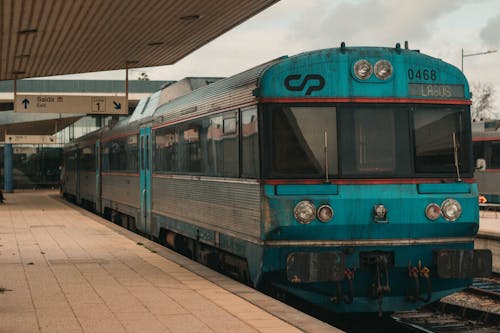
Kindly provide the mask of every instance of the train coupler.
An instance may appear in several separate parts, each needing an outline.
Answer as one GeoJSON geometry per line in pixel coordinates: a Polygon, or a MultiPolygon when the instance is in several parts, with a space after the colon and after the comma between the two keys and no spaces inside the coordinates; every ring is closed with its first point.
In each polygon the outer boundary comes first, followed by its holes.
{"type": "Polygon", "coordinates": [[[330,296],[330,301],[333,303],[339,304],[342,300],[343,301],[347,304],[351,304],[353,301],[353,285],[354,273],[354,269],[352,269],[346,268],[344,272],[344,280],[348,280],[348,291],[346,295],[343,291],[342,285],[342,281],[337,281],[336,284],[336,295],[331,297],[330,296]]]}
{"type": "Polygon", "coordinates": [[[375,267],[375,281],[371,285],[371,296],[377,300],[379,311],[378,311],[380,318],[383,313],[382,305],[384,295],[391,292],[391,288],[389,284],[389,267],[390,263],[389,259],[390,257],[382,253],[373,257],[373,264],[375,267]]]}
{"type": "Polygon", "coordinates": [[[430,278],[430,269],[424,265],[423,268],[420,259],[418,265],[418,267],[412,266],[410,261],[408,267],[408,275],[410,279],[414,281],[415,286],[414,289],[414,293],[408,292],[407,299],[412,302],[416,302],[418,300],[428,303],[432,297],[432,286],[430,278]],[[427,288],[427,294],[424,299],[421,295],[421,291],[420,278],[424,278],[426,282],[427,288]]]}

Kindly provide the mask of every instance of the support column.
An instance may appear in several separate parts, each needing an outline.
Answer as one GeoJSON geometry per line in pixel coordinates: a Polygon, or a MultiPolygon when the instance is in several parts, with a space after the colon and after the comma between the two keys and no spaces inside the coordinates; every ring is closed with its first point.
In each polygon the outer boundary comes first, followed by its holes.
{"type": "Polygon", "coordinates": [[[4,191],[7,193],[12,193],[13,191],[13,181],[12,176],[13,172],[13,151],[12,144],[9,144],[5,143],[4,146],[4,191]]]}

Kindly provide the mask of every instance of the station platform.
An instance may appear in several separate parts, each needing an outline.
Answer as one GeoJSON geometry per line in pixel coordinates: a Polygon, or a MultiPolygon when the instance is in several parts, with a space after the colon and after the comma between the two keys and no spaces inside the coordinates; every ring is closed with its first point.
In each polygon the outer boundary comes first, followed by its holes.
{"type": "Polygon", "coordinates": [[[20,191],[5,195],[7,202],[0,205],[0,332],[216,332],[341,332],[335,328],[163,247],[80,208],[63,201],[56,191],[20,191]]]}

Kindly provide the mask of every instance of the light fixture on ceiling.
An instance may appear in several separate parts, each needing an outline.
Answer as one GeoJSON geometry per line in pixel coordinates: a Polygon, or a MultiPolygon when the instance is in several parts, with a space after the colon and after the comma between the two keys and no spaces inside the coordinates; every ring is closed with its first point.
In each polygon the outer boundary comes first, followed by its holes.
{"type": "Polygon", "coordinates": [[[197,20],[200,19],[201,16],[196,14],[192,15],[181,16],[180,19],[185,21],[192,22],[197,20]]]}
{"type": "Polygon", "coordinates": [[[37,33],[38,31],[38,29],[36,28],[28,28],[26,29],[22,29],[18,31],[18,34],[28,34],[37,33]]]}

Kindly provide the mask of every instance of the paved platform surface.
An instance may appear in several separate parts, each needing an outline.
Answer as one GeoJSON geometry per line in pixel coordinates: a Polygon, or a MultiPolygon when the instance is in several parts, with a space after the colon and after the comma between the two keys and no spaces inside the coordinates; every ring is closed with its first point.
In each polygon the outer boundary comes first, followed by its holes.
{"type": "Polygon", "coordinates": [[[54,191],[33,191],[6,194],[7,200],[0,208],[0,332],[256,332],[340,332],[332,327],[175,253],[83,210],[62,202],[54,191]]]}
{"type": "Polygon", "coordinates": [[[490,211],[480,210],[480,228],[478,234],[478,236],[475,241],[475,248],[480,249],[491,249],[493,256],[493,271],[500,274],[500,211],[490,211]]]}

